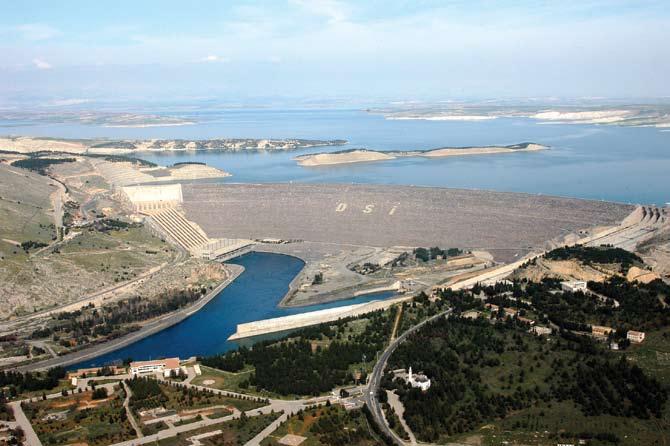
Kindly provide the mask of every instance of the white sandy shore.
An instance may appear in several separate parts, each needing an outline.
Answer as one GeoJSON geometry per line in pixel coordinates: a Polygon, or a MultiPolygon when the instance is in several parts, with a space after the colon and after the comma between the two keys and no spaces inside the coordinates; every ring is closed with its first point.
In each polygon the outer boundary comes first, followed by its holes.
{"type": "Polygon", "coordinates": [[[543,121],[554,121],[570,123],[599,124],[607,124],[619,122],[633,114],[630,110],[603,110],[601,111],[573,111],[569,112],[555,111],[543,111],[530,116],[531,118],[543,121]]]}
{"type": "Polygon", "coordinates": [[[103,127],[110,128],[139,128],[162,127],[168,127],[181,126],[192,125],[196,124],[195,122],[183,121],[185,122],[167,123],[160,123],[134,124],[109,124],[103,125],[103,127]]]}
{"type": "Polygon", "coordinates": [[[439,121],[477,121],[490,120],[497,119],[497,116],[481,115],[411,115],[409,116],[394,116],[386,117],[387,120],[416,120],[439,121]]]}
{"type": "Polygon", "coordinates": [[[363,150],[356,150],[352,151],[335,153],[324,153],[299,156],[293,159],[297,161],[299,165],[307,167],[318,166],[343,164],[363,162],[381,161],[395,159],[396,156],[382,152],[363,150]]]}
{"type": "Polygon", "coordinates": [[[548,148],[538,144],[530,144],[526,147],[517,149],[508,147],[481,147],[459,148],[450,148],[438,149],[426,152],[425,152],[419,156],[431,158],[455,156],[477,155],[506,153],[527,152],[545,150],[548,148]]]}
{"type": "Polygon", "coordinates": [[[544,145],[531,143],[524,147],[506,146],[472,147],[454,148],[443,148],[425,151],[414,151],[400,152],[396,151],[386,152],[367,150],[362,149],[344,152],[325,153],[302,155],[294,158],[300,166],[310,167],[345,164],[366,162],[384,161],[404,157],[444,158],[442,157],[477,155],[495,154],[538,151],[548,149],[544,145]]]}

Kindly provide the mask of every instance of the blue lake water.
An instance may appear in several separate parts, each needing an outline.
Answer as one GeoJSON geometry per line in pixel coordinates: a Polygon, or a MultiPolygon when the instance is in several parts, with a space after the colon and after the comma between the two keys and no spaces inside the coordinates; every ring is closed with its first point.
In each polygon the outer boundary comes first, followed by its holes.
{"type": "Polygon", "coordinates": [[[128,346],[101,356],[92,360],[70,366],[72,368],[97,366],[129,358],[139,360],[162,357],[178,356],[184,358],[194,355],[209,355],[227,351],[238,347],[240,343],[227,341],[228,337],[235,332],[237,324],[257,320],[282,316],[387,298],[393,293],[382,293],[354,298],[331,303],[298,308],[278,308],[277,305],[288,289],[289,283],[302,268],[304,263],[295,257],[276,254],[252,252],[229,262],[244,266],[245,270],[240,276],[197,313],[175,325],[128,346]]]}
{"type": "MultiPolygon", "coordinates": [[[[204,162],[232,173],[229,182],[286,182],[395,184],[483,189],[564,196],[631,203],[662,204],[670,202],[670,132],[657,129],[609,126],[548,124],[525,118],[507,118],[476,122],[450,121],[392,120],[358,110],[317,110],[241,109],[190,113],[184,116],[197,124],[177,127],[115,128],[86,124],[0,121],[0,134],[78,138],[180,139],[257,138],[347,139],[350,143],[344,147],[315,148],[285,153],[237,153],[201,152],[166,154],[145,153],[138,156],[162,165],[186,161],[204,162]],[[470,146],[514,144],[529,141],[551,146],[551,151],[433,159],[407,158],[382,162],[311,168],[299,167],[292,158],[299,154],[361,147],[379,150],[428,149],[447,146],[470,146]]],[[[237,346],[226,340],[238,323],[358,302],[387,296],[372,296],[301,309],[280,309],[276,306],[286,291],[289,283],[302,267],[302,261],[291,257],[252,253],[234,261],[246,267],[245,272],[203,309],[181,323],[127,347],[81,365],[99,364],[130,357],[138,359],[176,355],[182,357],[223,352],[237,346]]]]}
{"type": "Polygon", "coordinates": [[[380,150],[427,149],[448,146],[467,146],[517,143],[530,141],[552,146],[551,150],[542,152],[428,159],[402,159],[376,163],[310,168],[299,167],[292,159],[296,154],[342,149],[342,147],[317,148],[287,153],[218,153],[140,154],[144,158],[164,165],[184,161],[202,161],[233,173],[228,182],[312,182],[398,184],[500,190],[661,205],[670,201],[670,132],[657,129],[609,126],[550,124],[522,118],[507,118],[474,122],[452,121],[390,120],[358,110],[312,110],[244,109],[195,113],[187,117],[197,121],[196,125],[144,128],[109,128],[95,125],[0,122],[0,133],[78,138],[93,137],[132,138],[187,138],[198,139],[232,137],[273,138],[345,139],[351,142],[345,148],[363,147],[380,150]]]}

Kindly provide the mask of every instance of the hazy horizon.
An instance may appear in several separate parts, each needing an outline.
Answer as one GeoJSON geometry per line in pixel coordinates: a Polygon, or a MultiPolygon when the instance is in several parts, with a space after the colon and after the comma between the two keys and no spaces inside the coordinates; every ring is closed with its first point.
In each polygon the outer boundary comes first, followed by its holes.
{"type": "Polygon", "coordinates": [[[192,6],[177,2],[120,2],[113,8],[90,2],[57,3],[29,1],[5,7],[0,19],[0,107],[54,101],[59,105],[76,105],[89,102],[218,100],[243,104],[301,101],[318,101],[360,104],[401,100],[433,101],[496,98],[623,98],[670,98],[670,47],[666,44],[670,13],[664,1],[592,1],[551,3],[474,1],[368,2],[286,0],[279,2],[198,2],[192,6]]]}

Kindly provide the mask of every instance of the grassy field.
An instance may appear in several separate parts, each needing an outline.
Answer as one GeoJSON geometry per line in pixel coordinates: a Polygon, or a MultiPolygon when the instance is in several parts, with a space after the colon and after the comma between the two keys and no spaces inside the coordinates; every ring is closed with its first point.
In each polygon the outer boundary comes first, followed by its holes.
{"type": "Polygon", "coordinates": [[[262,398],[283,399],[291,399],[292,397],[281,395],[277,393],[264,390],[258,392],[253,386],[245,387],[240,387],[240,383],[245,382],[254,371],[253,367],[248,366],[242,371],[235,373],[225,371],[201,365],[202,375],[195,378],[192,382],[192,384],[210,388],[229,391],[262,398]],[[214,383],[205,384],[205,381],[214,381],[214,383]]]}
{"type": "Polygon", "coordinates": [[[85,443],[91,446],[106,445],[135,438],[135,433],[127,419],[122,404],[122,395],[117,391],[105,400],[91,400],[91,392],[87,392],[60,399],[43,401],[28,404],[25,409],[37,434],[44,445],[60,445],[78,443],[85,443]]]}
{"type": "MultiPolygon", "coordinates": [[[[264,406],[266,404],[254,401],[223,396],[212,392],[193,389],[188,389],[182,386],[163,383],[159,381],[158,385],[164,398],[154,398],[138,401],[135,407],[139,410],[141,408],[148,408],[162,406],[169,410],[181,411],[197,409],[203,409],[208,407],[225,405],[234,407],[242,411],[246,411],[264,406]]],[[[131,382],[131,387],[134,387],[133,382],[131,382]]],[[[135,395],[132,401],[135,401],[135,395]]]]}
{"type": "Polygon", "coordinates": [[[305,437],[307,439],[300,446],[320,446],[332,444],[346,444],[352,446],[364,446],[380,444],[375,441],[371,435],[365,418],[360,411],[349,412],[338,406],[331,406],[306,411],[302,414],[292,416],[267,438],[262,441],[260,445],[267,446],[279,445],[279,440],[287,434],[291,434],[305,437]]]}
{"type": "MultiPolygon", "coordinates": [[[[548,405],[543,404],[519,411],[500,421],[484,425],[478,429],[453,440],[492,446],[503,444],[517,444],[547,446],[559,443],[577,443],[580,438],[584,438],[580,433],[588,432],[613,433],[621,439],[621,445],[661,445],[670,442],[668,416],[661,420],[646,420],[608,416],[584,416],[570,401],[548,405]]],[[[589,445],[601,444],[595,439],[589,445]]]]}
{"type": "Polygon", "coordinates": [[[162,446],[189,446],[193,443],[188,438],[198,434],[220,430],[223,432],[215,436],[200,440],[203,445],[210,446],[220,445],[233,446],[242,446],[275,420],[280,414],[268,414],[248,418],[244,420],[237,419],[194,430],[182,435],[164,439],[155,444],[162,446]]]}
{"type": "Polygon", "coordinates": [[[648,332],[643,343],[639,345],[632,344],[626,351],[621,353],[626,355],[629,360],[638,364],[644,370],[656,377],[660,382],[666,386],[670,385],[670,326],[663,329],[652,332],[648,332]]]}
{"type": "Polygon", "coordinates": [[[19,398],[23,399],[32,398],[39,398],[42,396],[43,392],[47,394],[53,394],[61,392],[64,390],[70,391],[74,388],[71,384],[70,380],[66,379],[61,379],[58,384],[55,388],[45,391],[39,390],[41,391],[25,391],[20,394],[19,398]]]}
{"type": "MultiPolygon", "coordinates": [[[[16,241],[20,243],[29,240],[48,242],[55,236],[55,229],[49,226],[54,222],[50,211],[52,207],[49,196],[57,190],[51,179],[31,172],[13,168],[0,164],[0,239],[6,239],[16,241]]],[[[6,251],[12,245],[5,242],[0,242],[0,252],[6,251]]]]}
{"type": "Polygon", "coordinates": [[[48,249],[38,254],[26,255],[22,249],[16,249],[17,253],[10,256],[0,269],[0,280],[5,284],[0,291],[0,316],[11,313],[22,314],[63,304],[69,301],[80,299],[87,294],[134,278],[143,272],[166,262],[174,256],[174,251],[166,244],[152,235],[145,227],[105,232],[82,230],[81,234],[60,245],[57,250],[48,249]]]}
{"type": "Polygon", "coordinates": [[[239,388],[240,383],[248,379],[250,374],[255,370],[251,367],[247,367],[242,371],[235,373],[228,372],[201,365],[202,375],[195,378],[192,382],[192,384],[216,389],[244,393],[248,393],[246,389],[239,388]],[[209,383],[210,381],[214,381],[214,383],[209,383]],[[208,384],[204,384],[207,380],[208,384]]]}

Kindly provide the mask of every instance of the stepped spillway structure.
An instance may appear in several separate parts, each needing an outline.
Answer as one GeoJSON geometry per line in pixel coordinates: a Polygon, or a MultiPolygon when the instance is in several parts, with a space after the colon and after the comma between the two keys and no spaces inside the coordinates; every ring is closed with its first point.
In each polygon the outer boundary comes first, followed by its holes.
{"type": "Polygon", "coordinates": [[[146,217],[156,230],[164,236],[194,256],[215,259],[226,260],[249,251],[254,243],[250,240],[242,239],[220,238],[212,239],[195,223],[187,219],[182,212],[181,207],[183,201],[181,184],[171,184],[167,185],[145,185],[127,186],[120,188],[135,212],[146,217]]]}
{"type": "Polygon", "coordinates": [[[190,222],[179,212],[175,209],[171,208],[167,208],[149,214],[153,220],[159,224],[170,236],[176,240],[179,245],[190,251],[204,247],[209,241],[206,235],[201,232],[202,231],[190,222]]]}

